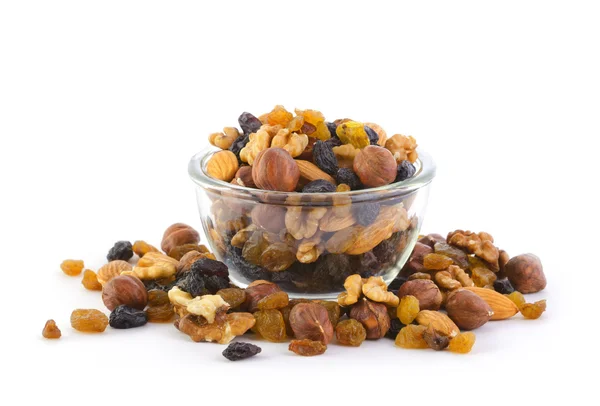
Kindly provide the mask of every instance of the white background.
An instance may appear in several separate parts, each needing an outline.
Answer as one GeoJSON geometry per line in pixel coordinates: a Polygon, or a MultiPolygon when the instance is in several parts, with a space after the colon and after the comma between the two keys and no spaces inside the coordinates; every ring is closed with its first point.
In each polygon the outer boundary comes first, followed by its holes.
{"type": "Polygon", "coordinates": [[[4,374],[0,399],[64,404],[170,402],[174,404],[253,404],[258,401],[280,404],[430,404],[540,403],[551,400],[585,404],[597,401],[598,323],[596,304],[599,265],[596,237],[598,226],[598,149],[600,101],[599,14],[593,2],[323,2],[291,2],[23,1],[0,2],[0,141],[2,282],[1,367],[4,374]],[[325,356],[306,359],[287,352],[287,345],[262,343],[263,353],[247,362],[229,363],[220,354],[224,346],[193,343],[169,325],[152,325],[128,332],[111,329],[100,335],[82,335],[69,328],[70,311],[79,307],[103,307],[98,293],[84,291],[79,279],[64,276],[57,267],[64,258],[83,258],[89,268],[98,269],[114,241],[144,239],[157,245],[166,226],[179,221],[199,226],[193,188],[185,170],[189,157],[206,145],[207,134],[235,124],[241,111],[266,112],[276,104],[322,110],[328,118],[348,117],[379,123],[390,133],[412,134],[439,164],[423,231],[444,233],[457,228],[489,231],[509,254],[532,252],[543,258],[549,287],[533,298],[547,298],[549,310],[537,321],[514,320],[490,323],[478,330],[474,350],[468,356],[396,349],[390,340],[366,343],[358,350],[331,345],[325,356]],[[47,318],[55,318],[64,335],[58,342],[41,339],[41,330],[47,318]]]}

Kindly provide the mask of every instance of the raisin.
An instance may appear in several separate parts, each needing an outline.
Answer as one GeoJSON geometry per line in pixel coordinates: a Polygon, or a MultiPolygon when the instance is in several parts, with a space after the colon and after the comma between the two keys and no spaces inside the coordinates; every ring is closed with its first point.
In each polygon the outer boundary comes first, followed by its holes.
{"type": "Polygon", "coordinates": [[[254,315],[256,322],[252,330],[257,333],[265,339],[271,342],[283,342],[287,339],[285,324],[282,313],[278,310],[273,309],[271,310],[261,310],[254,313],[254,315]]]}
{"type": "Polygon", "coordinates": [[[313,162],[322,170],[332,176],[336,176],[338,169],[338,163],[337,158],[334,153],[331,145],[322,141],[317,141],[313,146],[313,162]]]}
{"type": "Polygon", "coordinates": [[[148,292],[148,306],[157,306],[166,304],[170,303],[167,292],[166,292],[162,290],[154,289],[149,291],[148,292]]]}
{"type": "Polygon", "coordinates": [[[382,268],[382,265],[372,251],[369,251],[363,254],[352,256],[352,273],[361,275],[361,277],[366,278],[377,275],[382,268]]]}
{"type": "Polygon", "coordinates": [[[496,280],[493,284],[494,290],[499,293],[504,294],[510,294],[514,292],[515,290],[514,288],[508,279],[499,279],[501,280],[496,280]]]}
{"type": "Polygon", "coordinates": [[[69,259],[64,261],[63,261],[60,266],[61,270],[67,275],[71,276],[75,276],[79,275],[82,271],[84,267],[84,262],[81,260],[73,260],[69,259]]]}
{"type": "Polygon", "coordinates": [[[258,131],[262,125],[261,121],[257,117],[252,114],[248,112],[243,112],[238,118],[238,122],[244,134],[254,133],[258,131]]]}
{"type": "Polygon", "coordinates": [[[96,273],[91,270],[87,269],[86,268],[83,275],[82,284],[86,289],[91,290],[95,290],[100,291],[102,290],[102,286],[98,280],[97,277],[96,273]]]}
{"type": "Polygon", "coordinates": [[[371,144],[368,137],[363,124],[358,122],[352,121],[348,121],[340,124],[336,129],[336,133],[340,139],[344,144],[351,144],[356,148],[361,149],[371,144]]]}
{"type": "Polygon", "coordinates": [[[206,246],[202,245],[194,244],[186,244],[178,246],[173,248],[168,252],[168,256],[175,259],[179,261],[183,256],[189,252],[195,251],[202,253],[208,253],[209,251],[206,246]]]}
{"type": "Polygon", "coordinates": [[[166,291],[170,290],[173,286],[177,286],[177,284],[181,281],[179,280],[172,281],[164,284],[160,282],[162,281],[152,280],[142,280],[143,283],[147,291],[154,290],[161,290],[166,292],[166,291]]]}
{"type": "Polygon", "coordinates": [[[258,301],[257,306],[259,310],[263,310],[280,309],[287,306],[289,302],[288,294],[282,291],[278,291],[270,294],[258,301]]]}
{"type": "Polygon", "coordinates": [[[407,160],[403,160],[398,166],[397,169],[397,173],[394,182],[398,182],[403,181],[410,178],[415,174],[416,170],[415,166],[407,160]]]}
{"type": "Polygon", "coordinates": [[[42,332],[43,337],[49,339],[57,339],[61,337],[61,332],[59,328],[57,326],[54,320],[50,319],[46,323],[42,332]]]}
{"type": "MultiPolygon", "coordinates": [[[[265,120],[267,124],[272,126],[276,125],[280,125],[286,128],[293,117],[293,114],[288,111],[281,105],[278,105],[273,108],[273,110],[266,115],[265,120]]],[[[306,116],[305,119],[306,122],[306,116]]]]}
{"type": "Polygon", "coordinates": [[[299,355],[304,356],[311,356],[320,355],[326,352],[327,346],[323,342],[319,341],[315,341],[307,339],[300,340],[292,340],[289,346],[289,350],[299,355]]]}
{"type": "Polygon", "coordinates": [[[109,322],[108,317],[100,311],[95,309],[77,309],[72,312],[70,319],[71,325],[75,330],[83,332],[103,332],[106,328],[109,322]]]}
{"type": "Polygon", "coordinates": [[[471,277],[476,287],[483,287],[492,288],[494,283],[497,278],[495,273],[490,270],[486,268],[477,267],[472,270],[471,277]]]}
{"type": "Polygon", "coordinates": [[[375,247],[374,247],[372,251],[375,256],[380,263],[385,264],[394,263],[398,253],[402,250],[398,249],[398,245],[396,239],[394,236],[391,238],[383,241],[375,247]]]}
{"type": "Polygon", "coordinates": [[[352,319],[347,319],[339,322],[335,328],[336,336],[337,340],[341,345],[352,346],[356,347],[361,345],[366,338],[366,331],[362,324],[356,320],[352,319]]]}
{"type": "Polygon", "coordinates": [[[360,179],[352,169],[348,168],[340,168],[336,175],[336,179],[339,185],[341,183],[346,184],[353,190],[360,190],[363,186],[360,179]]]}
{"type": "Polygon", "coordinates": [[[244,259],[250,263],[255,265],[259,265],[261,256],[264,251],[268,246],[268,242],[264,238],[264,233],[256,231],[252,234],[245,243],[242,251],[242,255],[244,259]]]}
{"type": "Polygon", "coordinates": [[[246,298],[246,293],[244,289],[234,288],[224,288],[215,293],[220,296],[229,304],[231,309],[235,309],[241,306],[245,302],[246,298]]]}
{"type": "Polygon", "coordinates": [[[444,255],[433,253],[431,253],[424,256],[423,261],[423,266],[428,270],[446,270],[449,266],[453,264],[453,260],[450,258],[444,255]]]}
{"type": "Polygon", "coordinates": [[[444,255],[452,259],[456,265],[463,269],[467,269],[469,266],[468,258],[465,252],[448,244],[445,242],[435,242],[432,247],[434,248],[434,252],[438,254],[444,255]]]}
{"type": "Polygon", "coordinates": [[[526,302],[525,298],[524,298],[523,294],[517,291],[514,291],[506,296],[520,309],[526,302]]]}
{"type": "Polygon", "coordinates": [[[333,139],[339,139],[337,136],[336,132],[337,124],[336,124],[332,122],[325,122],[326,125],[330,133],[330,140],[333,139]]]}
{"type": "Polygon", "coordinates": [[[238,159],[238,162],[241,162],[240,156],[240,152],[248,143],[250,134],[248,133],[249,134],[244,134],[237,137],[229,148],[230,151],[234,153],[238,159]]]}
{"type": "Polygon", "coordinates": [[[328,181],[321,179],[317,179],[306,184],[302,190],[302,193],[331,193],[336,192],[336,186],[328,181]]]}
{"type": "MultiPolygon", "coordinates": [[[[341,146],[342,144],[341,140],[336,136],[336,137],[331,138],[324,141],[327,145],[331,148],[338,146],[341,146]]],[[[338,163],[339,165],[339,162],[338,163]]]]}
{"type": "Polygon", "coordinates": [[[330,284],[333,286],[342,286],[345,280],[352,272],[350,260],[349,256],[344,254],[328,254],[319,258],[315,266],[314,274],[319,275],[323,275],[324,278],[328,279],[330,284]]]}
{"type": "Polygon", "coordinates": [[[405,325],[401,323],[399,319],[397,318],[391,318],[390,327],[390,328],[386,334],[385,337],[392,339],[395,339],[400,331],[405,325]]]}
{"type": "Polygon", "coordinates": [[[111,312],[109,319],[109,325],[114,328],[119,329],[126,329],[138,327],[145,325],[147,323],[148,319],[147,315],[145,311],[132,308],[124,305],[120,305],[111,312]]]}
{"type": "Polygon", "coordinates": [[[367,134],[368,137],[371,145],[378,145],[379,137],[379,136],[373,129],[368,126],[364,126],[364,129],[367,134]]]}
{"type": "MultiPolygon", "coordinates": [[[[268,271],[263,268],[250,263],[244,258],[242,252],[243,252],[241,248],[234,247],[232,246],[228,246],[229,259],[237,271],[246,278],[251,281],[256,280],[265,280],[270,281],[273,273],[268,271]]],[[[282,272],[276,273],[281,274],[282,272]]]]}
{"type": "Polygon", "coordinates": [[[546,300],[541,300],[534,303],[526,303],[522,305],[519,309],[523,316],[527,319],[535,319],[539,318],[546,309],[546,300]]]}
{"type": "Polygon", "coordinates": [[[163,323],[171,321],[174,315],[174,306],[170,303],[164,303],[166,304],[155,305],[149,306],[146,310],[147,317],[147,321],[153,323],[163,323]]]}
{"type": "Polygon", "coordinates": [[[312,135],[316,130],[317,129],[316,126],[307,122],[306,122],[302,124],[301,129],[300,128],[301,133],[308,135],[312,135]]]}
{"type": "Polygon", "coordinates": [[[397,309],[397,315],[399,319],[403,324],[407,325],[412,323],[415,319],[420,310],[419,301],[416,297],[411,295],[407,295],[400,299],[400,303],[397,309]]]}
{"type": "Polygon", "coordinates": [[[117,241],[114,245],[109,251],[106,257],[108,261],[120,260],[127,261],[133,257],[133,247],[130,241],[117,241]]]}
{"type": "Polygon", "coordinates": [[[322,306],[326,309],[328,313],[329,319],[334,329],[338,323],[341,316],[341,308],[337,302],[333,301],[316,300],[314,303],[320,304],[322,306]]]}
{"type": "Polygon", "coordinates": [[[200,258],[191,265],[190,271],[198,273],[205,276],[210,276],[229,277],[228,267],[222,262],[208,258],[200,258]]]}
{"type": "Polygon", "coordinates": [[[157,248],[149,244],[144,241],[138,240],[139,241],[135,241],[132,247],[134,253],[139,257],[143,257],[146,253],[151,252],[160,252],[157,248]]]}
{"type": "Polygon", "coordinates": [[[427,328],[423,333],[423,338],[429,347],[437,351],[440,351],[448,347],[450,340],[447,336],[441,334],[430,324],[427,328]]]}
{"type": "Polygon", "coordinates": [[[237,361],[252,357],[260,353],[261,352],[261,348],[255,345],[248,343],[239,342],[235,342],[230,344],[222,353],[224,357],[231,361],[237,361]]]}
{"type": "Polygon", "coordinates": [[[449,351],[456,353],[469,353],[474,345],[476,338],[475,334],[471,332],[466,332],[464,333],[460,333],[450,340],[448,347],[449,351]]]}
{"type": "Polygon", "coordinates": [[[395,345],[402,348],[411,349],[421,349],[428,348],[429,346],[422,336],[427,327],[420,325],[415,325],[411,324],[402,328],[398,334],[395,340],[395,345]]]}
{"type": "Polygon", "coordinates": [[[379,203],[372,202],[368,203],[364,203],[355,205],[353,213],[356,220],[358,224],[365,226],[372,224],[375,220],[379,214],[381,207],[379,203]]]}

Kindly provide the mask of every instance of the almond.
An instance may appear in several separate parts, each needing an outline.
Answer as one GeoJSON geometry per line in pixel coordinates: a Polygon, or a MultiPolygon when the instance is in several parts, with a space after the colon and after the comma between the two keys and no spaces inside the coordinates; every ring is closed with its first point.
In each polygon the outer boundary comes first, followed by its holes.
{"type": "Polygon", "coordinates": [[[485,288],[475,287],[464,287],[463,289],[470,291],[474,293],[485,301],[490,307],[494,313],[489,320],[503,320],[511,317],[518,313],[518,308],[512,301],[505,296],[493,290],[485,288]]]}
{"type": "Polygon", "coordinates": [[[335,232],[351,226],[356,222],[355,218],[351,212],[345,213],[339,217],[336,211],[333,210],[328,213],[320,220],[319,227],[321,231],[328,232],[335,232]]]}
{"type": "Polygon", "coordinates": [[[457,325],[445,314],[438,311],[422,310],[417,315],[415,320],[418,324],[426,327],[430,325],[437,331],[442,334],[451,338],[457,335],[460,331],[457,325]]]}
{"type": "Polygon", "coordinates": [[[302,160],[295,160],[299,169],[300,173],[300,179],[298,183],[298,187],[301,188],[308,183],[315,180],[322,179],[327,181],[335,185],[337,182],[329,175],[320,169],[314,164],[308,161],[302,160]]]}
{"type": "Polygon", "coordinates": [[[445,307],[449,317],[462,329],[467,330],[472,330],[482,326],[488,321],[494,313],[489,305],[480,297],[469,290],[459,289],[449,294],[445,307]]]}

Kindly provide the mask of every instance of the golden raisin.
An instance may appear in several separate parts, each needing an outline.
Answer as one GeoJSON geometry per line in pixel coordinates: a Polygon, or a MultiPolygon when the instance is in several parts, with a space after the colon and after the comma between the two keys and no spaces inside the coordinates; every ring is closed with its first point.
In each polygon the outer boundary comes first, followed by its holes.
{"type": "Polygon", "coordinates": [[[370,145],[370,141],[362,123],[357,122],[353,121],[348,121],[337,126],[336,133],[344,145],[345,144],[350,144],[359,149],[363,148],[370,145]]]}
{"type": "Polygon", "coordinates": [[[148,291],[148,303],[147,301],[148,306],[160,306],[165,304],[170,303],[168,296],[168,293],[162,290],[158,289],[152,289],[148,291]]]}
{"type": "Polygon", "coordinates": [[[296,260],[296,254],[286,243],[274,243],[265,248],[260,257],[260,265],[261,265],[268,270],[274,272],[282,271],[290,267],[296,260]]]}
{"type": "Polygon", "coordinates": [[[426,328],[425,326],[417,325],[410,324],[402,328],[398,334],[395,340],[395,345],[402,348],[411,349],[424,349],[429,347],[429,346],[423,337],[423,333],[425,332],[426,328]]]}
{"type": "Polygon", "coordinates": [[[523,316],[527,319],[535,319],[539,318],[546,309],[546,300],[541,300],[534,303],[526,303],[521,306],[520,310],[523,316]]]}
{"type": "Polygon", "coordinates": [[[324,141],[330,138],[331,138],[331,134],[327,126],[324,122],[320,122],[316,127],[315,131],[311,134],[310,133],[311,137],[324,141]]]}
{"type": "Polygon", "coordinates": [[[321,305],[326,308],[331,324],[335,328],[338,323],[341,316],[341,308],[339,304],[335,301],[316,300],[313,302],[321,305]]]}
{"type": "Polygon", "coordinates": [[[49,339],[57,339],[61,337],[61,332],[59,328],[57,326],[54,320],[50,319],[46,323],[42,332],[43,337],[49,339]]]}
{"type": "Polygon", "coordinates": [[[157,248],[149,244],[144,241],[138,240],[139,241],[135,241],[132,248],[135,254],[139,256],[140,258],[144,256],[146,253],[151,252],[160,252],[157,248]]]}
{"type": "Polygon", "coordinates": [[[445,255],[433,253],[425,255],[423,261],[423,265],[425,269],[432,270],[443,270],[447,268],[453,264],[453,260],[445,255]]]}
{"type": "Polygon", "coordinates": [[[336,192],[349,192],[351,189],[349,185],[342,183],[336,186],[336,192]]]}
{"type": "Polygon", "coordinates": [[[174,306],[170,303],[165,303],[165,304],[149,306],[146,310],[147,317],[149,322],[154,323],[163,323],[171,321],[174,315],[174,306]]]}
{"type": "Polygon", "coordinates": [[[304,356],[310,356],[321,355],[326,351],[327,347],[323,342],[319,341],[315,341],[307,339],[300,340],[292,340],[289,346],[289,350],[299,355],[304,356]]]}
{"type": "Polygon", "coordinates": [[[515,291],[510,294],[506,296],[520,309],[525,303],[526,305],[526,300],[522,293],[518,292],[519,291],[515,291]]]}
{"type": "Polygon", "coordinates": [[[476,338],[475,334],[471,332],[465,332],[457,335],[450,340],[448,347],[449,351],[456,353],[462,353],[462,354],[470,352],[475,342],[476,338]]]}
{"type": "Polygon", "coordinates": [[[237,308],[245,302],[246,298],[246,293],[244,289],[234,288],[226,288],[219,290],[216,294],[220,296],[229,304],[231,309],[237,308]]]}
{"type": "Polygon", "coordinates": [[[366,331],[361,323],[354,319],[347,319],[339,322],[335,328],[336,337],[339,344],[349,346],[360,346],[366,338],[366,331]]]}
{"type": "Polygon", "coordinates": [[[496,274],[487,268],[478,267],[473,269],[471,277],[476,287],[482,287],[493,286],[493,283],[497,280],[496,274]]]}
{"type": "Polygon", "coordinates": [[[257,306],[259,310],[263,310],[280,309],[287,306],[289,302],[288,294],[282,291],[278,291],[270,294],[258,301],[257,306]]]}
{"type": "Polygon", "coordinates": [[[269,310],[261,310],[254,313],[254,315],[256,322],[252,330],[253,331],[261,336],[265,339],[272,342],[281,342],[285,341],[287,337],[285,324],[282,313],[278,310],[273,309],[269,310]]]}
{"type": "Polygon", "coordinates": [[[75,276],[79,275],[82,271],[84,267],[84,262],[81,260],[73,260],[69,259],[64,261],[63,261],[60,266],[62,271],[67,275],[71,276],[75,276]]]}
{"type": "Polygon", "coordinates": [[[408,295],[401,298],[400,303],[397,309],[397,315],[400,320],[402,324],[408,325],[412,323],[416,317],[420,310],[419,301],[416,297],[411,295],[408,295]]]}
{"type": "Polygon", "coordinates": [[[280,125],[286,128],[290,122],[293,118],[293,114],[289,112],[281,105],[277,105],[271,112],[267,114],[265,118],[266,124],[272,125],[280,125]]]}
{"type": "Polygon", "coordinates": [[[423,333],[423,338],[429,347],[437,351],[440,351],[448,347],[450,341],[449,337],[441,334],[430,324],[427,328],[423,333]]]}
{"type": "Polygon", "coordinates": [[[97,277],[96,273],[91,270],[87,269],[86,268],[83,275],[82,284],[86,289],[91,290],[98,290],[98,291],[102,290],[102,286],[98,280],[97,277]]]}
{"type": "Polygon", "coordinates": [[[75,330],[83,332],[103,332],[106,328],[109,322],[108,317],[100,311],[95,309],[77,309],[72,312],[70,319],[71,325],[75,330]]]}

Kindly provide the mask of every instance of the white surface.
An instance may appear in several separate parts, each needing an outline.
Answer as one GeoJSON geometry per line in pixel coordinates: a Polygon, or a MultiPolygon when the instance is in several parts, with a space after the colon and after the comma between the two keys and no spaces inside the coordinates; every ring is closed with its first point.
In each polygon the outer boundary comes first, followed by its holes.
{"type": "Polygon", "coordinates": [[[275,403],[332,404],[423,404],[567,401],[574,404],[594,403],[599,356],[596,302],[598,264],[595,237],[598,226],[597,140],[599,135],[598,14],[592,3],[456,2],[385,5],[377,1],[328,4],[321,2],[244,2],[236,5],[223,2],[42,2],[14,1],[0,4],[0,146],[2,270],[2,404],[23,404],[30,400],[71,404],[167,401],[177,404],[214,404],[253,403],[263,396],[275,403]],[[187,159],[205,145],[207,134],[234,123],[242,110],[261,113],[280,103],[290,108],[316,108],[333,118],[345,116],[377,122],[388,131],[414,135],[439,163],[424,231],[444,233],[457,227],[489,231],[509,253],[535,252],[543,259],[549,287],[532,299],[547,298],[548,310],[539,321],[514,320],[490,323],[476,331],[477,342],[471,355],[395,349],[391,341],[367,342],[359,350],[331,345],[325,356],[309,359],[293,356],[284,344],[260,343],[264,352],[248,362],[230,363],[221,357],[222,346],[193,343],[169,325],[152,325],[132,331],[108,330],[102,335],[81,335],[70,329],[68,319],[73,307],[103,307],[98,293],[84,291],[78,278],[65,277],[57,267],[64,258],[83,258],[89,268],[98,269],[109,247],[118,239],[144,239],[158,245],[164,228],[177,220],[199,226],[193,188],[186,174],[187,159]],[[46,341],[39,335],[47,318],[55,318],[64,335],[59,341],[46,341]],[[261,396],[255,391],[262,386],[276,388],[261,396]]]}

